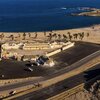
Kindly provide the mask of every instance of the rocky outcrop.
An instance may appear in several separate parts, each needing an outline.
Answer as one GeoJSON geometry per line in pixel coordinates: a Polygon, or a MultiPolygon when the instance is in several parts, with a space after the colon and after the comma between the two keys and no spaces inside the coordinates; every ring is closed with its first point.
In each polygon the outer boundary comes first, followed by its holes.
{"type": "Polygon", "coordinates": [[[66,100],[100,100],[100,80],[95,82],[90,86],[90,87],[88,91],[85,89],[84,90],[77,93],[65,99],[66,100]]]}
{"type": "Polygon", "coordinates": [[[95,10],[85,12],[77,13],[73,13],[70,15],[75,16],[95,16],[100,17],[100,9],[93,9],[95,10]]]}

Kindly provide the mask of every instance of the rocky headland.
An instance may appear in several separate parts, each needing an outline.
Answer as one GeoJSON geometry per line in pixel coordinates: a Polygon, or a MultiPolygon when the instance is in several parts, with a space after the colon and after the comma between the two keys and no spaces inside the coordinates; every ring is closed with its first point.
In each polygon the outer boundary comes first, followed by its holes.
{"type": "Polygon", "coordinates": [[[95,16],[100,17],[100,9],[95,9],[97,8],[91,9],[93,8],[89,9],[89,11],[78,13],[73,13],[70,15],[77,16],[95,16]]]}

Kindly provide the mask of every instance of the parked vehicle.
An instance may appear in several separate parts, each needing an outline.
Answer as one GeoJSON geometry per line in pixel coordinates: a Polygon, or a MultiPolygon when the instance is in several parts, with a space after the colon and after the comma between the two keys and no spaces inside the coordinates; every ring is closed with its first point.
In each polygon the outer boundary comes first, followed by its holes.
{"type": "Polygon", "coordinates": [[[32,72],[34,70],[30,67],[28,67],[27,70],[32,72]]]}
{"type": "Polygon", "coordinates": [[[14,91],[12,91],[8,94],[12,95],[16,93],[15,89],[14,91]]]}
{"type": "Polygon", "coordinates": [[[49,60],[49,58],[48,57],[44,56],[40,56],[36,61],[36,62],[38,66],[41,65],[45,65],[43,64],[49,60]]]}

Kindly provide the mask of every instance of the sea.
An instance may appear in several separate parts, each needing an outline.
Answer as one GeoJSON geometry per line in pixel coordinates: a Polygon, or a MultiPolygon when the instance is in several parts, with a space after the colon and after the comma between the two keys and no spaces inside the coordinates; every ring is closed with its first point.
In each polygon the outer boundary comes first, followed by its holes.
{"type": "Polygon", "coordinates": [[[100,24],[100,17],[78,16],[72,16],[71,13],[76,13],[85,11],[86,10],[80,8],[100,8],[100,0],[0,0],[0,32],[29,32],[44,31],[61,30],[76,28],[85,27],[97,24],[100,24]]]}

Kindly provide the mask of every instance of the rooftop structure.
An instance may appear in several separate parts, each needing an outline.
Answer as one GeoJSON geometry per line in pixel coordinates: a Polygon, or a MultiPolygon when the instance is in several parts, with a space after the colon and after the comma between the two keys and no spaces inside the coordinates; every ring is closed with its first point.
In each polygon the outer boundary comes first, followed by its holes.
{"type": "Polygon", "coordinates": [[[5,59],[13,58],[19,60],[24,60],[22,61],[28,60],[32,60],[36,59],[37,56],[45,55],[48,56],[48,57],[60,52],[62,51],[60,50],[64,50],[69,48],[75,45],[73,44],[75,43],[70,42],[64,43],[65,42],[60,42],[56,43],[58,42],[54,42],[52,43],[8,43],[2,44],[1,49],[2,53],[1,51],[1,57],[5,59]]]}

